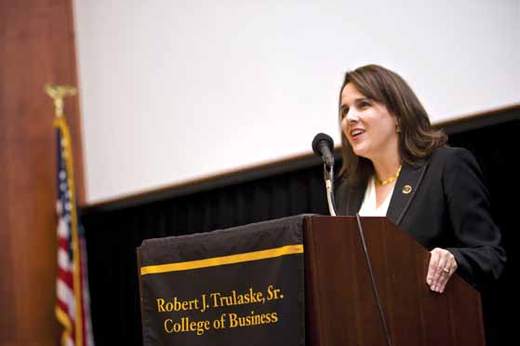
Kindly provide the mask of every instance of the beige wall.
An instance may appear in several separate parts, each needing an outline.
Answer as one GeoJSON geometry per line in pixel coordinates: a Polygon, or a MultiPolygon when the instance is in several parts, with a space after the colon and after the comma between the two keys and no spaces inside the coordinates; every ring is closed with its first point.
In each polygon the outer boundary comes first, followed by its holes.
{"type": "Polygon", "coordinates": [[[238,174],[251,168],[312,153],[310,143],[317,132],[329,133],[339,144],[340,134],[337,122],[337,98],[344,71],[368,63],[377,63],[397,71],[408,81],[423,103],[434,123],[520,104],[520,0],[472,0],[356,1],[334,0],[323,1],[235,0],[212,1],[198,0],[124,0],[96,1],[74,0],[77,36],[78,70],[81,82],[86,193],[88,203],[99,203],[158,189],[177,188],[232,172],[238,174]]]}

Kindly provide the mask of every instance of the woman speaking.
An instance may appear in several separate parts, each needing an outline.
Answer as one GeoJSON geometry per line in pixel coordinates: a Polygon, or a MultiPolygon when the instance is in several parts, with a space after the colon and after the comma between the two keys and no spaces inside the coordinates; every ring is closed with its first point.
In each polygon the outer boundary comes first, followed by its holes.
{"type": "Polygon", "coordinates": [[[432,291],[442,293],[451,275],[456,272],[476,287],[500,276],[506,259],[504,251],[500,244],[501,237],[500,232],[490,216],[488,192],[482,181],[480,168],[472,154],[465,149],[446,146],[447,138],[445,134],[432,128],[427,113],[412,90],[399,75],[378,65],[368,65],[346,73],[340,93],[339,120],[342,132],[342,149],[343,165],[340,172],[341,182],[336,192],[337,212],[341,215],[386,216],[402,229],[408,232],[431,252],[426,282],[432,291]]]}

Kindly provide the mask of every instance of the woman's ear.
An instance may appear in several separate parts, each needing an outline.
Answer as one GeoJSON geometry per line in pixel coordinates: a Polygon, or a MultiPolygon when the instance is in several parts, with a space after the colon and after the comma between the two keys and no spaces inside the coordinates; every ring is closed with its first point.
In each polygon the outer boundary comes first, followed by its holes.
{"type": "Polygon", "coordinates": [[[399,123],[399,119],[398,121],[397,117],[395,117],[395,124],[396,132],[398,133],[402,132],[401,131],[399,123]]]}

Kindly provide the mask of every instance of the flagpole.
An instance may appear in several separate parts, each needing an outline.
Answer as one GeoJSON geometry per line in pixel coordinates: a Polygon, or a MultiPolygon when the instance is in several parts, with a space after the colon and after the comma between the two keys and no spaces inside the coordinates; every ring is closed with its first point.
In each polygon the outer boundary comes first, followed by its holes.
{"type": "MultiPolygon", "coordinates": [[[[63,144],[69,188],[70,192],[71,217],[72,239],[73,263],[73,286],[75,308],[74,331],[75,346],[83,346],[83,306],[81,278],[81,262],[79,244],[78,219],[77,216],[73,167],[73,160],[71,144],[72,144],[70,134],[64,114],[64,98],[76,95],[78,90],[75,87],[66,85],[55,85],[47,84],[44,88],[45,92],[53,99],[55,112],[54,126],[60,130],[62,134],[64,143],[63,144]]],[[[57,313],[59,319],[61,314],[57,313]]]]}

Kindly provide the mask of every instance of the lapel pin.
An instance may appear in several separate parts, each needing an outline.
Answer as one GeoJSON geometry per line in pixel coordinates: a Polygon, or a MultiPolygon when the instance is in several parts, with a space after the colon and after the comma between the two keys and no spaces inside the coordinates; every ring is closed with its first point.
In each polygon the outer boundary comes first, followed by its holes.
{"type": "Polygon", "coordinates": [[[404,185],[402,191],[403,194],[410,194],[412,191],[412,186],[410,185],[404,185]]]}

